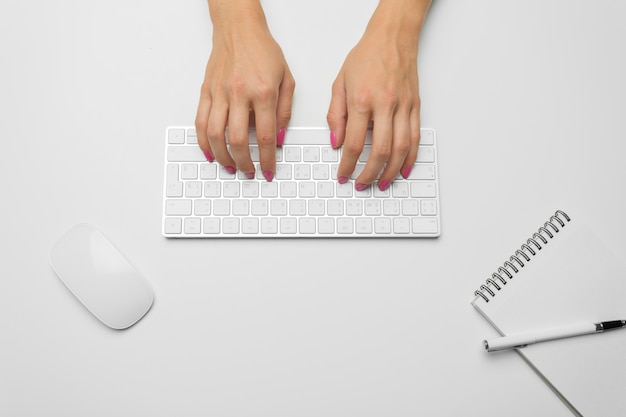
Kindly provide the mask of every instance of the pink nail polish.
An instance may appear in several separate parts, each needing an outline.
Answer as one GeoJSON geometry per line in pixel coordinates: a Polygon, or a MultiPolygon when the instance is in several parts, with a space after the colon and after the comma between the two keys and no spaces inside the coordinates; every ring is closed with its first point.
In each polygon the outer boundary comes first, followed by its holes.
{"type": "Polygon", "coordinates": [[[203,151],[204,154],[206,158],[209,162],[213,162],[214,161],[214,157],[213,156],[210,152],[206,151],[203,151]]]}
{"type": "Polygon", "coordinates": [[[405,179],[408,178],[412,170],[412,165],[411,165],[407,167],[406,167],[404,171],[403,170],[402,175],[405,179]]]}
{"type": "Polygon", "coordinates": [[[234,167],[230,166],[224,166],[224,169],[230,174],[235,174],[236,171],[234,167]]]}
{"type": "Polygon", "coordinates": [[[255,175],[255,172],[248,172],[244,174],[247,179],[254,179],[255,175]]]}
{"type": "Polygon", "coordinates": [[[391,182],[389,180],[385,180],[383,181],[378,183],[378,186],[379,190],[384,191],[388,188],[391,182]]]}
{"type": "Polygon", "coordinates": [[[341,184],[343,184],[347,182],[348,181],[348,177],[346,176],[341,176],[339,177],[338,178],[338,182],[341,184]]]}
{"type": "Polygon", "coordinates": [[[285,137],[286,129],[282,128],[280,129],[279,129],[277,137],[277,144],[278,146],[282,146],[284,142],[285,137]]]}
{"type": "Polygon", "coordinates": [[[362,191],[368,187],[368,184],[360,183],[358,184],[356,184],[355,189],[358,191],[362,191]]]}
{"type": "Polygon", "coordinates": [[[271,182],[273,180],[274,176],[273,172],[269,171],[264,171],[263,174],[265,178],[268,182],[271,182]]]}
{"type": "Polygon", "coordinates": [[[335,132],[331,131],[330,134],[330,140],[331,146],[332,148],[336,148],[336,136],[335,132]]]}

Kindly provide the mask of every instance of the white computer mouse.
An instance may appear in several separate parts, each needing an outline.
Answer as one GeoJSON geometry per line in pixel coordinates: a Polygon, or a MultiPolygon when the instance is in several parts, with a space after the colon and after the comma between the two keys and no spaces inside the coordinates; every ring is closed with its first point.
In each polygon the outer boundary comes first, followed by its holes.
{"type": "Polygon", "coordinates": [[[60,279],[67,287],[90,312],[107,326],[119,330],[128,328],[140,320],[151,308],[154,297],[152,289],[142,276],[101,232],[90,224],[83,223],[75,226],[62,236],[52,249],[50,259],[52,267],[60,279]]]}

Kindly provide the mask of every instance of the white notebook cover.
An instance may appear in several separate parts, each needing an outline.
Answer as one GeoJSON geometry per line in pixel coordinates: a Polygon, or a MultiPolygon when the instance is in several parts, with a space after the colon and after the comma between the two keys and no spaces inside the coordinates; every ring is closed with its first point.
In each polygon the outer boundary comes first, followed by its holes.
{"type": "MultiPolygon", "coordinates": [[[[576,218],[570,216],[570,221],[563,226],[552,220],[559,228],[558,234],[548,226],[554,237],[546,237],[547,245],[535,238],[543,248],[539,251],[531,241],[529,246],[535,250],[536,256],[529,255],[530,262],[518,255],[524,265],[523,269],[514,261],[519,271],[510,278],[500,269],[500,274],[507,281],[505,286],[496,276],[494,280],[501,290],[496,289],[492,282],[485,285],[494,292],[493,297],[484,287],[480,290],[490,302],[478,295],[471,303],[502,335],[581,323],[596,323],[602,321],[626,319],[626,264],[589,229],[576,218]]],[[[577,416],[626,416],[626,401],[623,397],[626,392],[626,328],[600,333],[530,345],[516,350],[577,416]]],[[[507,354],[504,352],[495,352],[488,355],[507,354]]]]}

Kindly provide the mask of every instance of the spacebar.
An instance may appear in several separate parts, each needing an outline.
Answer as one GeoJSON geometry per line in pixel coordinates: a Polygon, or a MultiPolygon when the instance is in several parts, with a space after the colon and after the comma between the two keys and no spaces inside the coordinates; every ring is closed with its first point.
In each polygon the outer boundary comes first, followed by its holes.
{"type": "Polygon", "coordinates": [[[204,155],[201,150],[198,146],[170,146],[167,150],[167,158],[168,162],[203,162],[208,161],[204,155]]]}

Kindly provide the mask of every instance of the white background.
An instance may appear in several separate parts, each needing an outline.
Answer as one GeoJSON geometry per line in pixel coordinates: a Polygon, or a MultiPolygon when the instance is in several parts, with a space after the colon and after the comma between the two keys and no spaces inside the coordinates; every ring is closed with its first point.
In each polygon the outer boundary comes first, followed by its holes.
{"type": "MultiPolygon", "coordinates": [[[[625,1],[569,1],[435,0],[421,38],[419,61],[422,125],[438,130],[442,236],[435,240],[166,240],[160,236],[165,126],[193,124],[198,95],[211,45],[210,19],[204,1],[135,0],[38,2],[3,0],[0,6],[0,272],[0,416],[368,416],[533,415],[570,416],[570,412],[519,357],[511,352],[487,355],[480,342],[496,333],[470,306],[474,291],[555,209],[567,210],[591,225],[618,252],[626,250],[624,212],[626,82],[625,1]],[[47,260],[52,244],[71,226],[83,220],[97,225],[148,279],[157,295],[154,307],[142,321],[127,331],[111,331],[86,312],[55,276],[47,260]]],[[[282,47],[297,82],[291,126],[325,126],[331,86],[346,54],[360,37],[377,1],[318,1],[268,0],[264,4],[271,30],[282,47]]]]}

